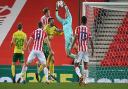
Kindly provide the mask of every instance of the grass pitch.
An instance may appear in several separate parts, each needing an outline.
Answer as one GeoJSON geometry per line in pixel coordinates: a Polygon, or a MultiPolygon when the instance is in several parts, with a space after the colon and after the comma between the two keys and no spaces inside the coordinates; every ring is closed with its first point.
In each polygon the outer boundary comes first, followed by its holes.
{"type": "Polygon", "coordinates": [[[101,84],[95,83],[94,85],[94,83],[86,85],[81,86],[80,87],[78,83],[53,83],[49,84],[41,83],[32,83],[20,84],[6,83],[0,83],[0,89],[128,89],[128,84],[113,84],[115,83],[109,84],[101,84]]]}

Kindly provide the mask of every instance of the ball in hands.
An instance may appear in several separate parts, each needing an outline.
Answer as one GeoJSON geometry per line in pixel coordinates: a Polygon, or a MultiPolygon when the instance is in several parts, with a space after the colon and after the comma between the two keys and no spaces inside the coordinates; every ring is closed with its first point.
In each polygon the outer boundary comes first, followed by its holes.
{"type": "Polygon", "coordinates": [[[63,7],[64,5],[63,1],[61,0],[57,1],[58,8],[59,7],[63,7]]]}

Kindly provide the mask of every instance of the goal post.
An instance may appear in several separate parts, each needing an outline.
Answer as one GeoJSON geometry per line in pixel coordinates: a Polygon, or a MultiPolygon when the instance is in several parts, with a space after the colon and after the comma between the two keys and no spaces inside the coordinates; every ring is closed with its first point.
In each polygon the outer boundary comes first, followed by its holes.
{"type": "MultiPolygon", "coordinates": [[[[95,77],[95,81],[98,82],[105,82],[110,83],[115,82],[115,83],[119,82],[124,83],[128,83],[128,75],[127,77],[128,71],[128,60],[127,62],[128,56],[128,51],[127,53],[128,45],[128,3],[124,2],[83,2],[82,7],[82,16],[86,16],[87,18],[87,26],[92,33],[92,35],[94,46],[94,58],[92,58],[90,57],[89,73],[89,77],[95,77]]],[[[89,44],[89,54],[91,49],[90,45],[89,44]]]]}

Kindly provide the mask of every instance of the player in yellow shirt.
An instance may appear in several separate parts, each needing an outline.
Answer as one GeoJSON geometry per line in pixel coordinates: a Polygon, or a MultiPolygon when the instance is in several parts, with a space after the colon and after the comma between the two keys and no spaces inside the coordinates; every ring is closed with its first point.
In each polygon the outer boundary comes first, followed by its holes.
{"type": "MultiPolygon", "coordinates": [[[[50,42],[54,37],[56,35],[62,35],[63,33],[63,31],[58,29],[54,24],[54,18],[50,18],[48,19],[48,23],[44,28],[44,32],[45,30],[48,36],[50,42]]],[[[53,79],[54,75],[53,77],[54,73],[54,55],[50,55],[49,53],[49,49],[47,45],[48,44],[44,44],[43,46],[43,50],[46,58],[47,58],[47,66],[49,66],[49,73],[50,77],[52,77],[53,79]]],[[[41,64],[40,67],[38,69],[38,74],[36,74],[36,77],[38,81],[39,81],[39,80],[38,76],[40,72],[41,72],[43,68],[41,64]]]]}
{"type": "Polygon", "coordinates": [[[22,30],[22,24],[18,24],[17,29],[19,30],[13,33],[11,44],[11,48],[14,44],[15,48],[14,46],[14,51],[12,63],[11,68],[12,75],[13,83],[15,83],[15,74],[16,76],[15,70],[15,66],[17,61],[19,61],[21,65],[24,63],[24,48],[26,44],[27,40],[27,36],[26,35],[22,30]]]}

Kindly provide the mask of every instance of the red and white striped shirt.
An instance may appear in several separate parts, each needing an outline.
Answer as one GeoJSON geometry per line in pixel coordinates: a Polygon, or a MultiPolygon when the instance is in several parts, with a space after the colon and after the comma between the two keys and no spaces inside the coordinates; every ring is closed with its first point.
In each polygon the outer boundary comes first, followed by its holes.
{"type": "Polygon", "coordinates": [[[91,33],[88,29],[87,26],[81,25],[77,27],[76,27],[75,31],[75,35],[77,35],[77,42],[78,48],[78,52],[81,51],[87,51],[88,47],[87,46],[87,42],[90,37],[91,37],[91,33]]]}
{"type": "Polygon", "coordinates": [[[41,21],[44,28],[48,23],[48,19],[52,17],[51,16],[47,17],[45,15],[41,17],[41,21]]]}
{"type": "Polygon", "coordinates": [[[44,40],[47,36],[46,32],[39,28],[34,31],[33,32],[31,36],[33,39],[34,40],[33,49],[34,50],[42,51],[43,49],[42,50],[43,42],[44,40]]]}

